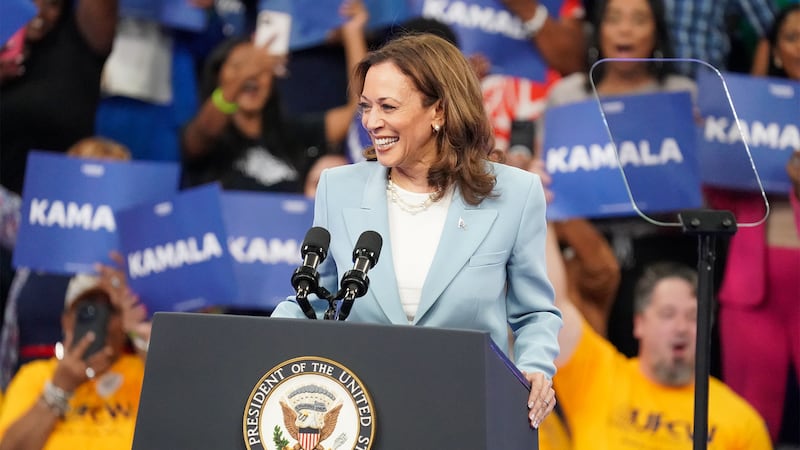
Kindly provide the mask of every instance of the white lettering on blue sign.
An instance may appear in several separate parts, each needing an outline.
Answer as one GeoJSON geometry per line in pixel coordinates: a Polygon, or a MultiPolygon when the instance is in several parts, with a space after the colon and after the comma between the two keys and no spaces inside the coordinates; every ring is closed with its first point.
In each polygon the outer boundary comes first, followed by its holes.
{"type": "Polygon", "coordinates": [[[800,147],[800,128],[795,124],[787,124],[783,126],[778,123],[772,122],[766,123],[759,121],[748,122],[740,119],[739,122],[743,131],[740,133],[735,121],[726,117],[708,116],[705,121],[704,134],[705,141],[727,144],[732,144],[742,141],[743,136],[750,146],[761,147],[778,150],[793,150],[800,147]]]}
{"type": "Polygon", "coordinates": [[[300,245],[297,240],[291,239],[285,241],[280,239],[274,238],[268,240],[261,237],[247,238],[249,237],[231,237],[228,241],[228,247],[229,251],[235,260],[240,263],[250,263],[277,264],[284,263],[294,265],[301,263],[300,252],[300,245]]]}
{"type": "Polygon", "coordinates": [[[30,224],[48,227],[57,227],[70,229],[77,228],[94,231],[104,229],[109,232],[114,232],[116,228],[114,217],[111,208],[107,205],[99,205],[95,207],[87,202],[81,205],[75,202],[65,202],[58,200],[53,200],[32,198],[28,219],[30,224]]]}
{"type": "Polygon", "coordinates": [[[216,0],[214,4],[216,11],[220,14],[233,14],[242,13],[246,10],[243,4],[240,0],[216,0]]]}
{"type": "Polygon", "coordinates": [[[222,257],[223,253],[222,248],[216,236],[210,232],[203,235],[202,247],[198,247],[197,240],[192,237],[134,252],[128,255],[128,265],[131,278],[144,277],[170,269],[175,269],[185,266],[205,262],[213,258],[222,257]]]}
{"type": "Polygon", "coordinates": [[[500,34],[515,39],[525,39],[526,34],[522,28],[522,22],[507,10],[503,9],[497,9],[487,6],[469,4],[462,1],[436,0],[425,0],[422,9],[422,17],[436,19],[449,25],[456,25],[466,28],[477,29],[490,34],[500,34]]]}
{"type": "MultiPolygon", "coordinates": [[[[602,144],[579,145],[569,148],[565,146],[548,149],[546,156],[546,168],[549,173],[572,173],[579,170],[593,171],[605,168],[613,169],[618,167],[617,160],[612,143],[602,144]]],[[[673,163],[682,163],[684,158],[678,142],[673,138],[665,138],[654,153],[649,141],[642,140],[637,143],[632,141],[623,141],[618,145],[619,163],[624,167],[629,165],[636,166],[655,166],[673,163]]]]}

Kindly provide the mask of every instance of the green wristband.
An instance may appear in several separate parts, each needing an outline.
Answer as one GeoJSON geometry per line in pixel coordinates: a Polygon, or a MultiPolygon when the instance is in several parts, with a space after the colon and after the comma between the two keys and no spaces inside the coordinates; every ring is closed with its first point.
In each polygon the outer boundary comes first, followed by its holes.
{"type": "Polygon", "coordinates": [[[236,103],[225,100],[222,89],[218,87],[213,92],[211,98],[214,105],[219,111],[227,115],[233,114],[238,111],[238,106],[236,103]]]}

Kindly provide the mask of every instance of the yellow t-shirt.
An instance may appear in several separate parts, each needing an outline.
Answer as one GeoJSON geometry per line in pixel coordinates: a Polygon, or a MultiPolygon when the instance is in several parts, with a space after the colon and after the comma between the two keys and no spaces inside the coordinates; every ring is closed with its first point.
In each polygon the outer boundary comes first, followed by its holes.
{"type": "MultiPolygon", "coordinates": [[[[70,401],[70,410],[64,418],[58,421],[43,450],[97,450],[131,449],[145,366],[141,358],[131,355],[122,355],[106,374],[78,387],[70,401]]],[[[46,381],[51,379],[58,361],[53,359],[32,362],[23,366],[8,387],[0,414],[0,441],[9,426],[28,411],[40,397],[46,381]]]]}
{"type": "MultiPolygon", "coordinates": [[[[691,449],[693,445],[694,389],[692,385],[678,388],[665,387],[652,382],[641,373],[638,358],[629,359],[619,352],[607,341],[600,336],[584,321],[582,338],[574,354],[567,364],[560,368],[554,379],[554,386],[565,415],[575,450],[668,450],[691,449]]],[[[720,381],[712,377],[709,382],[709,417],[708,450],[766,450],[772,448],[766,425],[755,409],[720,381]]]]}
{"type": "Polygon", "coordinates": [[[566,426],[562,417],[553,411],[541,423],[538,430],[539,450],[570,450],[573,448],[569,431],[566,426]]]}

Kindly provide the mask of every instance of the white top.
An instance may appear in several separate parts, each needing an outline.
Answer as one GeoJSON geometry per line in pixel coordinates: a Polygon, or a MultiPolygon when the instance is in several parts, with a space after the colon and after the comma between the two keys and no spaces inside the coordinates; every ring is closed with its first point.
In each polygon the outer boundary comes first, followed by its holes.
{"type": "MultiPolygon", "coordinates": [[[[442,231],[453,194],[453,189],[449,189],[445,195],[426,209],[413,214],[403,210],[391,198],[391,193],[387,190],[388,213],[391,248],[396,279],[403,309],[410,324],[414,320],[421,297],[421,291],[440,241],[442,231]]],[[[409,204],[422,204],[428,197],[429,193],[416,193],[405,190],[395,185],[397,195],[409,204]]]]}

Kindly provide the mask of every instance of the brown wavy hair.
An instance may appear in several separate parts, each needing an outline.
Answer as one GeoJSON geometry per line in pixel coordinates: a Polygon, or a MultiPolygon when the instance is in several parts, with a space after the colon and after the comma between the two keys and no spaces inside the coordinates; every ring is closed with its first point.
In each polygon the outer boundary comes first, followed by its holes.
{"type": "MultiPolygon", "coordinates": [[[[480,84],[473,70],[458,48],[441,37],[426,33],[409,33],[393,39],[382,47],[369,53],[355,68],[352,88],[361,94],[367,73],[372,66],[390,61],[410,80],[423,97],[423,106],[429,107],[438,101],[443,112],[443,124],[436,136],[437,157],[428,171],[428,184],[439,188],[440,197],[446,189],[454,184],[458,186],[465,201],[471,205],[477,205],[485,198],[494,196],[495,177],[487,160],[494,147],[494,140],[491,126],[484,108],[480,84]]],[[[374,146],[369,146],[363,153],[368,160],[376,160],[374,146]]]]}

